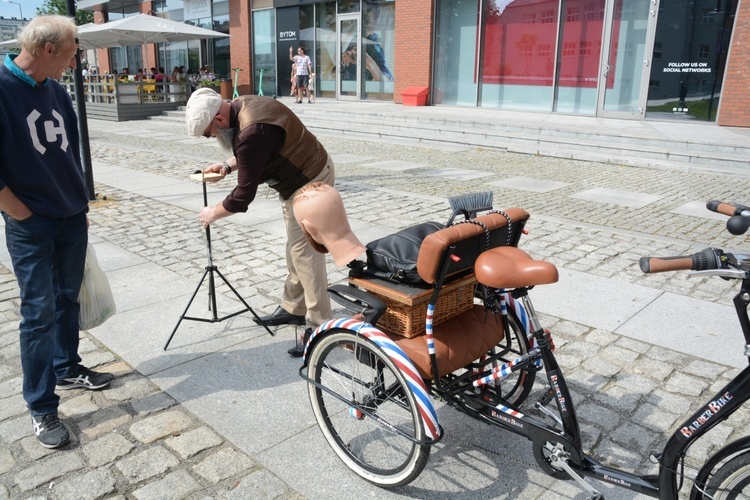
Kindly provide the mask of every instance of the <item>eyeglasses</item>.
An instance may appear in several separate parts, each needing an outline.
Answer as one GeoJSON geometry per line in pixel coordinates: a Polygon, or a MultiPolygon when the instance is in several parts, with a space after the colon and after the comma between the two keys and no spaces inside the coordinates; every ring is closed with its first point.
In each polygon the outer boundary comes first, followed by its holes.
{"type": "Polygon", "coordinates": [[[216,118],[216,115],[209,124],[208,128],[206,129],[202,135],[205,138],[211,138],[211,132],[215,118],[216,118]]]}

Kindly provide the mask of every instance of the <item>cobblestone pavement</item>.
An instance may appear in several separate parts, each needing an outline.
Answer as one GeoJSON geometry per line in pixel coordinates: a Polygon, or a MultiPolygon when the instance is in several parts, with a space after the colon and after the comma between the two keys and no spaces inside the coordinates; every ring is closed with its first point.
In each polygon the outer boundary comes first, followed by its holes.
{"type": "MultiPolygon", "coordinates": [[[[750,178],[619,166],[473,149],[462,150],[422,147],[323,136],[321,140],[337,159],[337,182],[351,218],[400,226],[422,221],[448,219],[448,196],[492,188],[496,207],[522,206],[533,215],[520,246],[537,258],[551,260],[556,266],[729,305],[735,284],[717,279],[685,280],[684,275],[642,275],[636,264],[642,255],[671,255],[695,251],[697,245],[748,248],[746,238],[729,236],[720,219],[702,219],[680,214],[678,209],[688,203],[713,199],[742,199],[750,190],[750,178]],[[657,200],[640,209],[592,202],[575,195],[593,188],[632,191],[658,196],[657,200]],[[560,188],[543,192],[508,188],[491,183],[517,177],[558,182],[560,188]],[[467,169],[491,175],[472,180],[457,180],[435,175],[434,170],[467,169]],[[404,171],[375,170],[370,163],[395,159],[419,165],[404,171]]],[[[18,291],[11,271],[0,266],[0,404],[0,498],[95,499],[113,497],[143,499],[186,498],[300,498],[304,497],[216,432],[86,332],[82,333],[81,353],[86,365],[117,374],[111,389],[95,392],[69,391],[62,394],[61,413],[74,442],[60,451],[46,450],[36,443],[22,397],[18,339],[18,291]]],[[[673,427],[730,379],[737,369],[546,315],[543,323],[555,333],[559,360],[573,388],[588,451],[609,464],[651,473],[655,470],[647,457],[669,434],[673,427]]],[[[97,183],[98,200],[91,210],[91,234],[192,280],[204,264],[204,241],[196,236],[194,212],[97,183]]],[[[120,165],[182,180],[192,171],[224,156],[211,141],[184,141],[182,124],[148,121],[118,123],[90,121],[91,151],[95,163],[120,165]]],[[[266,233],[228,220],[233,229],[215,241],[215,252],[222,254],[222,270],[230,282],[252,283],[241,291],[268,304],[277,303],[284,274],[283,245],[266,233]],[[249,273],[242,242],[254,241],[254,257],[260,261],[249,273]]],[[[710,450],[746,433],[750,412],[741,410],[691,449],[689,462],[697,464],[710,450]]],[[[539,498],[583,498],[576,484],[557,482],[554,488],[531,496],[539,498]]],[[[452,445],[487,451],[505,460],[511,454],[478,441],[467,443],[453,441],[452,445]]],[[[445,488],[457,498],[472,498],[457,484],[445,488]]],[[[344,280],[342,271],[333,271],[331,281],[344,280]]],[[[218,184],[230,190],[234,178],[218,184]]],[[[411,497],[409,489],[392,496],[411,497]]],[[[533,477],[545,477],[537,469],[533,477]]]]}

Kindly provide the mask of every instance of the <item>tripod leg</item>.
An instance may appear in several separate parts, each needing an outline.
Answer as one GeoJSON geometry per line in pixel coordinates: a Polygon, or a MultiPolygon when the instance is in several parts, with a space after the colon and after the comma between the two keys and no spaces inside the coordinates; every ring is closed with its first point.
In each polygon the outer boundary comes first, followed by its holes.
{"type": "Polygon", "coordinates": [[[165,352],[170,343],[178,328],[187,313],[201,286],[206,277],[209,273],[211,267],[207,267],[193,294],[174,328],[170,336],[163,349],[165,352]]]}
{"type": "Polygon", "coordinates": [[[221,279],[230,289],[234,294],[242,303],[246,308],[246,309],[235,314],[239,314],[246,311],[250,311],[257,320],[263,327],[271,336],[275,336],[275,333],[270,330],[267,325],[265,325],[257,314],[252,308],[237,291],[228,281],[216,267],[215,271],[221,279]]]}

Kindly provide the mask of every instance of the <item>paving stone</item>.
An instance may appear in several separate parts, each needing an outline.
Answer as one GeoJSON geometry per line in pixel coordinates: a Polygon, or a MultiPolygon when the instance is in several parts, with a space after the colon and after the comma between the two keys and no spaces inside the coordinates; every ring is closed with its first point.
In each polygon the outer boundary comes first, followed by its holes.
{"type": "Polygon", "coordinates": [[[109,432],[122,425],[132,420],[132,416],[121,408],[117,407],[112,407],[99,410],[90,418],[78,424],[83,434],[90,438],[94,438],[109,432]]]}
{"type": "Polygon", "coordinates": [[[652,445],[661,438],[661,434],[651,431],[636,425],[624,425],[615,429],[610,435],[612,441],[616,442],[630,449],[634,448],[646,455],[652,451],[652,445]]]}
{"type": "Polygon", "coordinates": [[[22,491],[29,491],[56,478],[63,476],[67,473],[81,469],[86,466],[83,460],[77,453],[70,452],[59,452],[42,460],[37,461],[22,469],[15,475],[14,484],[19,487],[22,491]]]}
{"type": "Polygon", "coordinates": [[[606,430],[611,429],[618,425],[620,418],[617,413],[600,405],[589,403],[578,406],[577,411],[578,418],[594,423],[606,430]]]}
{"type": "Polygon", "coordinates": [[[170,437],[165,440],[165,444],[176,452],[184,459],[189,458],[204,450],[218,445],[222,443],[223,439],[207,427],[202,427],[175,437],[170,437]]]}
{"type": "MultiPolygon", "coordinates": [[[[49,449],[41,446],[35,435],[32,435],[25,437],[18,441],[24,451],[30,460],[36,461],[44,457],[54,454],[56,451],[53,449],[49,449]]],[[[75,435],[71,433],[71,442],[75,443],[76,439],[75,435]]],[[[70,431],[70,427],[68,427],[69,433],[70,431]]],[[[70,443],[68,447],[72,446],[70,443]]]]}
{"type": "Polygon", "coordinates": [[[151,394],[159,389],[147,379],[142,377],[135,378],[129,377],[123,379],[119,379],[115,382],[115,386],[103,392],[104,395],[107,399],[115,401],[123,401],[142,398],[151,394]]]}
{"type": "Polygon", "coordinates": [[[195,472],[209,481],[216,482],[238,474],[242,471],[256,467],[254,461],[245,455],[234,450],[230,449],[223,449],[206,458],[194,467],[195,472]]]}
{"type": "Polygon", "coordinates": [[[11,453],[10,449],[4,447],[0,449],[0,475],[5,473],[11,470],[16,463],[16,462],[11,453]]]}
{"type": "Polygon", "coordinates": [[[253,472],[242,479],[236,487],[222,496],[228,500],[259,499],[271,499],[282,498],[282,494],[286,499],[288,488],[284,482],[280,480],[266,469],[262,469],[253,472]]]}
{"type": "Polygon", "coordinates": [[[0,422],[0,439],[7,443],[12,443],[24,437],[32,434],[32,425],[30,416],[28,413],[22,416],[8,419],[0,422]]]}
{"type": "Polygon", "coordinates": [[[62,415],[73,418],[82,416],[99,410],[99,406],[93,400],[93,394],[89,393],[85,393],[61,402],[58,409],[60,415],[62,415]]]}
{"type": "Polygon", "coordinates": [[[58,482],[53,489],[53,498],[60,500],[95,500],[103,497],[115,491],[116,485],[116,480],[111,471],[104,469],[96,469],[75,477],[58,482]]]}
{"type": "Polygon", "coordinates": [[[705,381],[697,378],[696,377],[677,372],[672,375],[663,386],[664,389],[670,392],[687,395],[688,396],[699,396],[709,384],[705,381]]]}
{"type": "Polygon", "coordinates": [[[157,446],[138,453],[117,462],[115,466],[130,483],[137,483],[163,473],[170,469],[180,464],[179,459],[161,446],[157,446]]]}
{"type": "Polygon", "coordinates": [[[22,391],[23,377],[21,376],[17,377],[0,382],[0,399],[5,399],[17,394],[22,391]]]}
{"type": "Polygon", "coordinates": [[[26,404],[22,394],[19,393],[0,400],[0,421],[8,418],[17,416],[28,412],[26,404]]]}
{"type": "Polygon", "coordinates": [[[98,467],[110,463],[127,454],[136,446],[119,433],[113,433],[105,435],[90,443],[83,446],[82,451],[88,462],[89,466],[94,467],[98,467]]]}
{"type": "Polygon", "coordinates": [[[129,431],[134,437],[143,443],[147,444],[174,433],[178,433],[193,425],[192,419],[180,410],[172,410],[148,417],[131,425],[129,431]]]}
{"type": "Polygon", "coordinates": [[[148,484],[136,490],[131,494],[138,500],[143,500],[158,499],[163,500],[180,499],[184,498],[201,487],[199,483],[185,470],[180,470],[168,474],[162,479],[148,484]]]}
{"type": "Polygon", "coordinates": [[[147,396],[131,401],[131,406],[134,412],[140,416],[146,415],[166,409],[174,406],[178,403],[170,396],[163,392],[158,392],[147,396]]]}
{"type": "Polygon", "coordinates": [[[633,419],[645,427],[655,431],[664,433],[668,431],[677,419],[675,415],[664,411],[658,407],[648,403],[639,407],[634,415],[633,419]]]}

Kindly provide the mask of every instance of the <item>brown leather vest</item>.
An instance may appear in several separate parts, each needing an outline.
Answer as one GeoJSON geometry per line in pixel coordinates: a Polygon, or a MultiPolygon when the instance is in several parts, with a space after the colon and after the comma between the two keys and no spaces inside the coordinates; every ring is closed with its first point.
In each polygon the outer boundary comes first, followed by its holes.
{"type": "Polygon", "coordinates": [[[328,153],[313,134],[309,132],[296,115],[284,105],[275,99],[261,96],[243,96],[232,101],[240,104],[238,111],[239,131],[254,123],[270,124],[281,127],[285,132],[284,144],[279,152],[265,167],[261,175],[261,181],[278,191],[283,199],[288,199],[298,189],[311,181],[322,171],[328,160],[328,153]]]}

